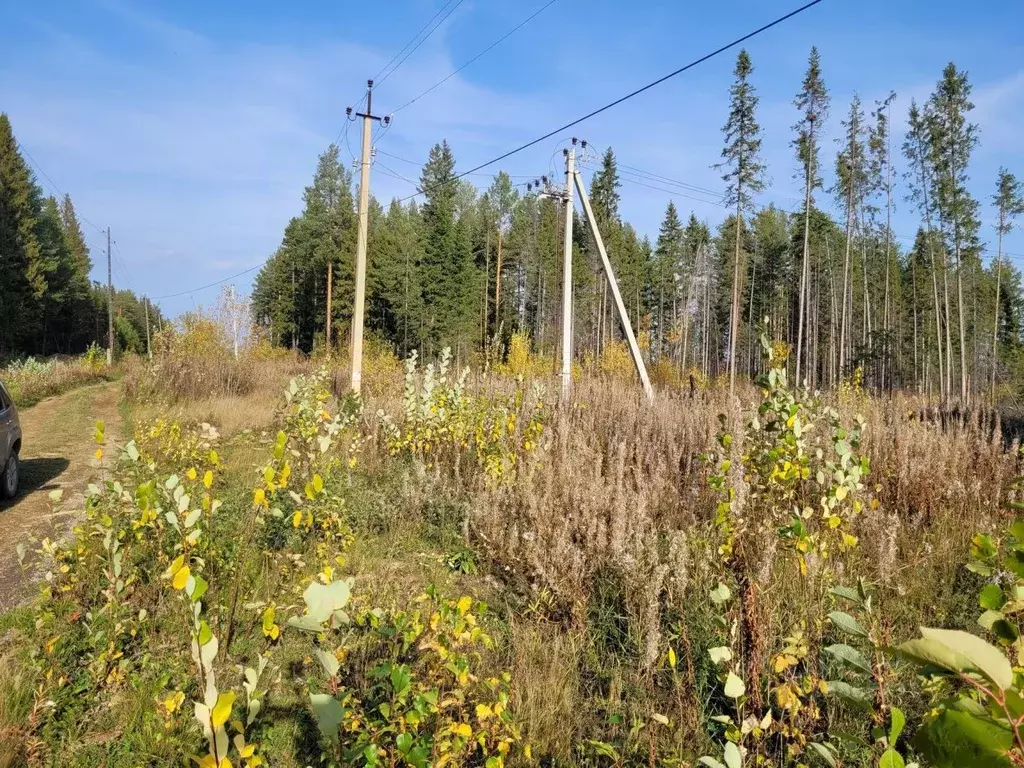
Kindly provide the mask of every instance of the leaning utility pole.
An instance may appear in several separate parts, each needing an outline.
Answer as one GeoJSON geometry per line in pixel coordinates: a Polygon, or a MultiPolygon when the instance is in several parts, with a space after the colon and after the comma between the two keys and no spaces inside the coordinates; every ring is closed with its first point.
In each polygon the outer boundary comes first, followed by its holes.
{"type": "MultiPolygon", "coordinates": [[[[358,219],[358,230],[355,287],[355,302],[354,307],[351,344],[352,348],[351,381],[352,392],[359,394],[361,387],[362,352],[365,295],[366,261],[371,151],[371,130],[373,121],[379,121],[386,125],[390,122],[390,117],[377,117],[372,114],[372,94],[373,80],[367,80],[366,113],[356,113],[356,117],[363,117],[358,219]]],[[[350,117],[352,109],[347,107],[346,114],[350,117]]]]}
{"type": "Polygon", "coordinates": [[[567,404],[570,395],[573,330],[572,287],[572,263],[573,185],[575,174],[575,139],[572,148],[565,151],[566,165],[565,216],[563,266],[562,339],[562,396],[567,404]]]}
{"type": "Polygon", "coordinates": [[[107,361],[108,366],[113,364],[114,333],[113,310],[112,266],[111,259],[111,237],[110,228],[108,225],[107,230],[107,252],[108,274],[108,338],[107,361]]]}
{"type": "Polygon", "coordinates": [[[572,175],[584,209],[594,240],[599,252],[608,283],[612,291],[613,296],[637,372],[648,400],[653,400],[654,394],[638,344],[635,336],[615,277],[582,179],[578,172],[574,171],[572,175]]]}

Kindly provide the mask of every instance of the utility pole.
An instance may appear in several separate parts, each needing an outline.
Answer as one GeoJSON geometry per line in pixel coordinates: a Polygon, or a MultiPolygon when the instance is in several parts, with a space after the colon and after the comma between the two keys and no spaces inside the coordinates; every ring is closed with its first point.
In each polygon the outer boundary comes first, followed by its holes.
{"type": "MultiPolygon", "coordinates": [[[[372,113],[372,94],[373,80],[367,80],[366,113],[356,113],[356,117],[363,118],[359,199],[357,253],[355,283],[355,302],[353,315],[352,338],[351,390],[358,394],[361,388],[362,349],[365,296],[366,256],[368,233],[368,218],[372,121],[382,122],[385,126],[389,124],[390,117],[375,117],[372,113]]],[[[346,114],[351,117],[352,109],[347,107],[346,114]]]]}
{"type": "Polygon", "coordinates": [[[623,329],[625,333],[633,360],[647,399],[651,402],[655,395],[647,373],[646,368],[613,272],[582,178],[578,172],[573,172],[573,178],[598,249],[607,279],[607,283],[611,289],[623,329]]]}
{"type": "Polygon", "coordinates": [[[565,216],[563,266],[562,336],[562,398],[568,404],[571,387],[571,371],[573,328],[572,286],[572,235],[573,213],[573,180],[575,176],[575,138],[572,148],[564,151],[566,163],[565,216]]]}
{"type": "Polygon", "coordinates": [[[146,326],[146,349],[148,358],[152,360],[150,329],[149,304],[148,297],[144,297],[145,316],[146,326]]]}
{"type": "Polygon", "coordinates": [[[112,365],[113,361],[114,337],[113,306],[112,270],[111,253],[111,237],[110,228],[108,225],[107,230],[107,254],[108,276],[108,338],[107,361],[108,366],[112,365]]]}

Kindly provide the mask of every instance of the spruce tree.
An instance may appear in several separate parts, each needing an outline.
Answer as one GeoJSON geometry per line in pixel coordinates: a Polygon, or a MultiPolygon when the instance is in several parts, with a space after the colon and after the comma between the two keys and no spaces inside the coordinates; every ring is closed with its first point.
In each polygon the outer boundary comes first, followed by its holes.
{"type": "Polygon", "coordinates": [[[852,336],[849,326],[852,321],[852,291],[850,285],[851,250],[853,239],[856,207],[863,201],[867,182],[867,171],[864,116],[859,96],[855,93],[847,118],[841,123],[845,134],[836,140],[841,144],[836,163],[837,182],[834,190],[846,209],[846,244],[843,264],[840,331],[839,340],[839,374],[845,375],[845,365],[849,358],[849,346],[852,336]]]}
{"type": "Polygon", "coordinates": [[[0,113],[0,317],[5,319],[0,325],[0,358],[18,353],[28,341],[36,326],[38,302],[46,289],[46,273],[42,266],[40,248],[36,233],[41,210],[40,194],[29,169],[19,151],[10,121],[5,113],[0,113]]]}
{"type": "Polygon", "coordinates": [[[998,211],[998,219],[996,227],[998,241],[995,268],[996,274],[995,307],[993,325],[992,358],[991,367],[991,394],[994,405],[995,401],[996,373],[998,358],[999,308],[1001,299],[1002,255],[1003,237],[1012,230],[1014,218],[1024,213],[1024,185],[1011,173],[1004,168],[1000,168],[998,176],[996,193],[993,197],[993,203],[998,211]]]}
{"type": "Polygon", "coordinates": [[[678,323],[678,306],[677,283],[681,278],[685,283],[690,274],[690,268],[685,262],[685,245],[683,229],[674,203],[670,201],[666,209],[654,250],[654,260],[653,264],[654,280],[653,291],[656,295],[657,351],[659,355],[665,354],[665,344],[670,332],[676,333],[677,329],[669,327],[678,323]],[[671,305],[671,322],[668,316],[668,306],[671,305]]]}
{"type": "Polygon", "coordinates": [[[735,391],[736,357],[736,343],[739,327],[741,280],[741,241],[744,229],[743,214],[753,210],[753,195],[764,189],[764,166],[760,158],[761,130],[756,120],[757,96],[750,80],[753,69],[749,55],[744,48],[738,55],[734,73],[736,80],[730,89],[731,103],[728,120],[723,128],[726,144],[722,152],[723,162],[714,167],[726,170],[722,177],[727,185],[724,204],[735,208],[734,247],[731,301],[731,317],[729,329],[729,359],[730,395],[735,391]]]}
{"type": "Polygon", "coordinates": [[[821,74],[820,56],[816,46],[811,49],[807,69],[801,90],[793,101],[801,116],[799,122],[793,126],[798,135],[791,144],[796,148],[797,157],[801,165],[805,188],[804,234],[798,302],[798,324],[796,354],[795,378],[798,384],[801,380],[801,367],[804,342],[805,313],[810,269],[809,245],[810,241],[810,211],[813,204],[813,191],[822,185],[818,160],[818,137],[828,115],[830,99],[821,74]]]}
{"type": "Polygon", "coordinates": [[[966,323],[963,290],[963,262],[968,256],[976,260],[980,245],[978,238],[980,223],[978,216],[978,204],[968,191],[968,168],[972,151],[978,144],[977,126],[969,122],[968,114],[974,107],[970,100],[971,87],[966,72],[959,71],[951,61],[944,70],[943,75],[928,103],[928,121],[931,151],[936,170],[934,195],[944,229],[949,249],[953,253],[957,276],[957,283],[961,401],[966,404],[969,398],[966,347],[966,323]]]}

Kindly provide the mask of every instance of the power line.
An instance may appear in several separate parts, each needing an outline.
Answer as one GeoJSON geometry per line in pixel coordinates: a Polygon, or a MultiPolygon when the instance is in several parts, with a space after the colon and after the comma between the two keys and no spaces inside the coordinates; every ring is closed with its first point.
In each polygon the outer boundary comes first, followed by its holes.
{"type": "MultiPolygon", "coordinates": [[[[504,153],[469,170],[456,175],[453,180],[469,175],[531,147],[643,93],[652,88],[717,56],[819,4],[823,0],[812,0],[802,6],[732,41],[668,74],[629,93],[583,116],[553,130],[514,149],[504,153]]],[[[430,190],[422,190],[400,201],[402,202],[430,190]]]]}
{"type": "MultiPolygon", "coordinates": [[[[376,149],[377,154],[386,156],[396,160],[410,164],[421,168],[423,164],[382,150],[376,149]]],[[[512,178],[536,178],[536,175],[520,174],[505,174],[512,178]]],[[[468,173],[462,175],[471,175],[484,176],[493,178],[494,174],[484,173],[468,173]]]]}
{"type": "Polygon", "coordinates": [[[263,267],[268,262],[265,261],[236,274],[206,285],[175,293],[151,298],[150,301],[155,301],[172,298],[175,298],[187,295],[220,285],[250,273],[263,267]]]}
{"type": "MultiPolygon", "coordinates": [[[[455,3],[439,21],[410,50],[381,78],[378,80],[380,73],[373,78],[378,86],[384,83],[394,72],[398,70],[407,59],[435,32],[454,12],[462,4],[463,0],[457,0],[455,3]]],[[[451,0],[448,0],[445,4],[424,28],[424,29],[445,10],[445,7],[450,4],[451,0]]],[[[417,32],[417,37],[424,32],[422,28],[418,34],[417,32]]],[[[401,50],[395,58],[402,55],[401,50]]],[[[385,68],[387,70],[390,63],[385,68]]],[[[405,46],[408,48],[409,44],[405,46]]]]}
{"type": "Polygon", "coordinates": [[[418,189],[420,184],[398,173],[378,160],[374,165],[378,166],[382,173],[399,180],[404,181],[410,184],[414,187],[418,189]]]}
{"type": "MultiPolygon", "coordinates": [[[[49,183],[52,191],[56,192],[58,197],[62,199],[67,195],[50,177],[24,146],[15,138],[15,143],[18,150],[24,153],[34,167],[49,183]]],[[[76,216],[84,222],[88,224],[102,234],[106,231],[95,224],[76,210],[76,216]]]]}
{"type": "Polygon", "coordinates": [[[501,37],[475,56],[415,97],[395,110],[394,113],[400,112],[437,88],[467,68],[503,42],[531,21],[556,2],[558,0],[550,0],[546,4],[508,31],[501,37]]]}

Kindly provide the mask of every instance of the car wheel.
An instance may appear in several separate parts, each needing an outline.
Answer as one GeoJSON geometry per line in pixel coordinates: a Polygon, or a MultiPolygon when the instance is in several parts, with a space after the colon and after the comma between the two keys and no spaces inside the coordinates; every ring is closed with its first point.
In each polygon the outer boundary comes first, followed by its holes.
{"type": "Polygon", "coordinates": [[[19,459],[17,453],[12,453],[3,471],[3,475],[0,479],[0,495],[7,498],[12,498],[17,494],[19,483],[19,459]]]}

